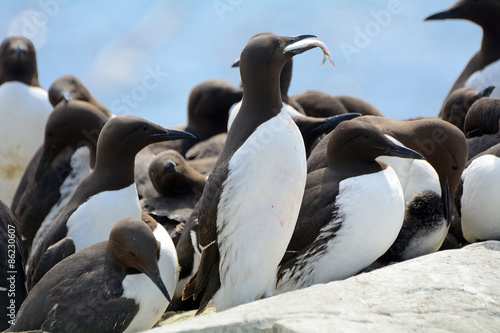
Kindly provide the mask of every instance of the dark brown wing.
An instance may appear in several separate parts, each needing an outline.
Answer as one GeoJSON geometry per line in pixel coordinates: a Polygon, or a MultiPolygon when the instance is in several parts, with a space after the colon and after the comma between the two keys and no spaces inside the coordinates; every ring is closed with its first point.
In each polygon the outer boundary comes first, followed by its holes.
{"type": "Polygon", "coordinates": [[[196,273],[187,284],[183,292],[183,300],[193,296],[194,300],[203,295],[201,304],[198,313],[201,313],[220,286],[219,271],[219,264],[220,256],[217,241],[217,208],[223,188],[223,184],[227,177],[228,172],[227,163],[223,163],[215,168],[206,184],[202,197],[199,204],[198,227],[198,241],[202,251],[200,263],[196,273]]]}
{"type": "Polygon", "coordinates": [[[58,263],[67,257],[75,253],[75,245],[71,237],[65,237],[56,243],[50,246],[43,254],[38,262],[37,266],[30,266],[30,271],[28,282],[28,290],[31,290],[49,270],[53,267],[58,263]]]}
{"type": "Polygon", "coordinates": [[[61,196],[59,188],[71,171],[70,160],[76,149],[76,147],[68,147],[59,155],[45,172],[39,182],[35,185],[34,176],[37,164],[41,154],[41,149],[39,149],[30,162],[24,173],[13,200],[11,208],[18,221],[23,239],[23,245],[25,253],[29,253],[32,243],[37,231],[52,208],[58,201],[61,196]]]}
{"type": "Polygon", "coordinates": [[[314,171],[319,169],[324,168],[328,165],[327,154],[326,155],[327,150],[327,146],[331,136],[331,132],[327,134],[322,138],[320,140],[312,150],[307,160],[307,172],[310,173],[314,171]]]}
{"type": "Polygon", "coordinates": [[[321,229],[332,220],[332,213],[335,209],[334,205],[335,199],[338,194],[338,182],[335,180],[332,171],[327,169],[322,169],[311,173],[307,177],[306,186],[301,207],[295,228],[290,242],[287,251],[298,251],[304,248],[315,240],[321,229]]]}
{"type": "MultiPolygon", "coordinates": [[[[41,327],[44,331],[57,332],[123,332],[137,314],[139,308],[133,299],[122,298],[123,291],[122,284],[123,276],[119,271],[113,269],[114,265],[106,255],[106,241],[90,247],[85,252],[81,251],[71,258],[54,267],[54,270],[70,272],[72,278],[63,280],[45,291],[51,303],[57,304],[55,310],[49,313],[41,327]],[[75,288],[75,284],[89,286],[85,288],[75,288]]],[[[57,272],[48,274],[55,275],[57,272]]]]}
{"type": "Polygon", "coordinates": [[[338,228],[331,229],[331,236],[318,240],[317,239],[321,229],[334,219],[336,219],[336,214],[335,199],[338,194],[338,182],[333,172],[328,169],[321,169],[308,174],[303,200],[296,226],[290,242],[283,258],[281,261],[278,274],[278,280],[280,279],[283,271],[287,269],[291,269],[296,263],[299,256],[314,248],[320,251],[323,245],[334,236],[338,228]]]}
{"type": "Polygon", "coordinates": [[[11,328],[12,331],[28,331],[41,329],[44,331],[57,332],[123,332],[133,319],[138,310],[138,306],[133,299],[122,298],[123,292],[122,282],[123,274],[111,261],[106,254],[106,241],[87,248],[54,266],[33,289],[23,304],[16,318],[16,325],[11,328]]]}

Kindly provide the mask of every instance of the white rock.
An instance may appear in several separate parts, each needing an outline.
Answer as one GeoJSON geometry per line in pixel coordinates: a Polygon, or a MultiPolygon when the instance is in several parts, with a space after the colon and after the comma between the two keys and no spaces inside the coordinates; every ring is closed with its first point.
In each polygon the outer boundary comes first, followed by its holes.
{"type": "Polygon", "coordinates": [[[150,330],[155,333],[178,332],[235,332],[275,331],[282,332],[444,332],[500,332],[500,241],[490,241],[471,245],[462,249],[443,251],[424,256],[340,281],[319,285],[246,304],[223,312],[209,314],[150,330]]]}

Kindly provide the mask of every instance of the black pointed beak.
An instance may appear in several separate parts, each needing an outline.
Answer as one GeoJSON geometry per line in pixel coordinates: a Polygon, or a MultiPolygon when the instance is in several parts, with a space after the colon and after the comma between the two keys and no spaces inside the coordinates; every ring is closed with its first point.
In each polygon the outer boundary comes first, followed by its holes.
{"type": "Polygon", "coordinates": [[[481,91],[478,96],[478,99],[484,97],[489,97],[493,91],[496,87],[495,86],[491,86],[481,91]]]}
{"type": "Polygon", "coordinates": [[[362,114],[358,113],[345,113],[347,114],[336,115],[331,117],[325,118],[325,119],[324,123],[318,126],[313,130],[316,132],[327,133],[331,131],[337,127],[341,122],[359,117],[362,114]]]}
{"type": "MultiPolygon", "coordinates": [[[[301,35],[290,37],[290,40],[286,43],[285,47],[291,45],[304,39],[311,38],[318,38],[314,35],[306,34],[305,35],[301,35]]],[[[288,51],[286,52],[294,55],[302,53],[306,51],[315,47],[317,46],[309,46],[305,48],[300,48],[295,49],[292,51],[288,51]]],[[[240,58],[237,58],[233,63],[231,67],[235,68],[239,67],[240,62],[240,58]]]]}
{"type": "Polygon", "coordinates": [[[168,129],[167,131],[163,133],[154,134],[150,135],[154,137],[159,137],[165,140],[165,141],[183,139],[196,139],[196,136],[190,133],[184,131],[174,130],[168,129]]]}
{"type": "Polygon", "coordinates": [[[240,58],[237,58],[233,63],[231,66],[231,68],[238,68],[240,64],[240,58]]]}
{"type": "Polygon", "coordinates": [[[304,39],[311,38],[317,38],[317,36],[309,34],[303,34],[305,35],[301,35],[293,36],[291,41],[288,43],[291,44],[297,42],[304,39]]]}
{"type": "Polygon", "coordinates": [[[146,272],[145,273],[160,290],[165,297],[168,301],[169,302],[171,302],[171,298],[162,280],[159,272],[158,269],[157,269],[154,276],[146,272]]]}
{"type": "Polygon", "coordinates": [[[315,47],[317,46],[313,43],[307,44],[301,47],[293,47],[293,43],[294,44],[305,39],[312,38],[318,38],[314,35],[307,34],[303,35],[300,35],[292,37],[291,38],[286,44],[285,47],[285,53],[288,53],[294,55],[298,55],[315,47]]]}
{"type": "Polygon", "coordinates": [[[444,188],[442,188],[442,193],[443,211],[443,215],[447,222],[448,227],[449,226],[452,220],[453,208],[454,197],[450,192],[449,186],[448,179],[446,179],[444,188]]]}
{"type": "Polygon", "coordinates": [[[440,12],[436,13],[424,19],[424,21],[436,20],[451,19],[456,19],[461,18],[460,13],[461,15],[461,11],[457,8],[453,8],[440,12]]]}
{"type": "Polygon", "coordinates": [[[375,147],[384,151],[385,155],[404,158],[417,159],[421,159],[425,160],[425,157],[413,150],[400,146],[397,146],[393,147],[375,147]]]}

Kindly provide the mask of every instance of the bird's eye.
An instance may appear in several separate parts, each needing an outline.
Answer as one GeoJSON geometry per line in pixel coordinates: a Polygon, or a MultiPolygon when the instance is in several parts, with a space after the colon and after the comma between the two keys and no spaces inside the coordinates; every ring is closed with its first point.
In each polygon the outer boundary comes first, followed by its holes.
{"type": "Polygon", "coordinates": [[[148,129],[148,124],[144,124],[142,128],[144,132],[145,131],[148,129]]]}
{"type": "Polygon", "coordinates": [[[457,165],[453,165],[452,168],[453,170],[457,170],[458,168],[458,166],[457,165]]]}

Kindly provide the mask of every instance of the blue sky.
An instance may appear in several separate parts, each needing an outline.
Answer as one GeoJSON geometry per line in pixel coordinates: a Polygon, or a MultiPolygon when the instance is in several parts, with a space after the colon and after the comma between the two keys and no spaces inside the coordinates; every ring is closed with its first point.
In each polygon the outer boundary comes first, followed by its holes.
{"type": "Polygon", "coordinates": [[[167,127],[186,123],[187,102],[190,91],[198,83],[212,79],[223,79],[239,85],[239,72],[230,67],[250,37],[261,32],[272,32],[282,35],[314,34],[328,46],[336,63],[335,70],[327,64],[321,66],[322,55],[320,49],[313,50],[296,57],[290,95],[310,90],[319,90],[335,95],[350,95],[370,101],[389,117],[399,119],[436,116],[450,88],[471,57],[480,47],[481,29],[472,23],[459,20],[423,22],[424,17],[453,5],[453,0],[419,0],[255,1],[244,0],[188,1],[92,1],[70,0],[11,1],[0,0],[0,36],[23,33],[32,39],[37,47],[40,82],[46,88],[61,75],[72,74],[80,78],[98,100],[116,113],[138,115],[167,127]]]}

